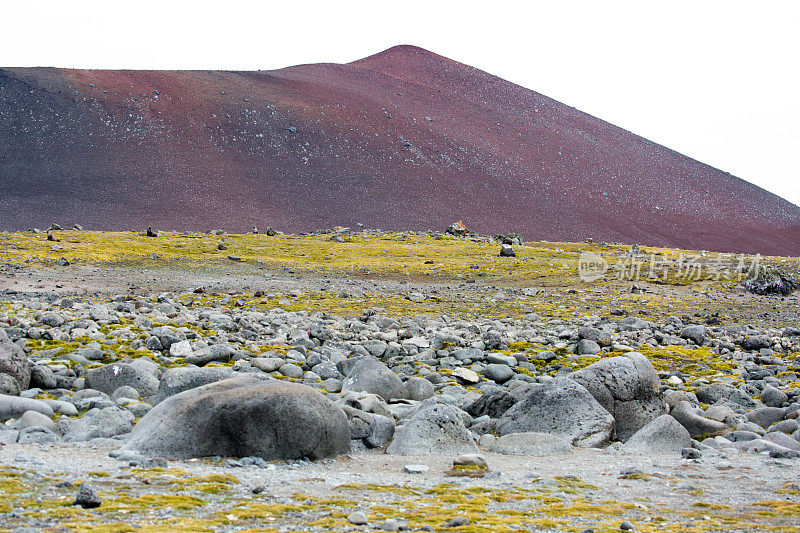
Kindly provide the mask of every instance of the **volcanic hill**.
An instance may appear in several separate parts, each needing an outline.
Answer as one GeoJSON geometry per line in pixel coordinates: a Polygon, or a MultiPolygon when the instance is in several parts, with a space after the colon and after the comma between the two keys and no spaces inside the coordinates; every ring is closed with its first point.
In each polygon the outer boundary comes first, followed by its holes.
{"type": "Polygon", "coordinates": [[[476,69],[416,47],[400,46],[349,64],[314,64],[260,72],[79,70],[48,68],[8,68],[0,70],[0,230],[18,230],[57,223],[106,230],[141,229],[150,226],[163,229],[247,231],[254,225],[294,232],[339,225],[391,229],[442,229],[457,219],[480,233],[521,232],[527,240],[578,241],[588,239],[734,252],[800,256],[800,208],[763,189],[546,97],[476,69]]]}

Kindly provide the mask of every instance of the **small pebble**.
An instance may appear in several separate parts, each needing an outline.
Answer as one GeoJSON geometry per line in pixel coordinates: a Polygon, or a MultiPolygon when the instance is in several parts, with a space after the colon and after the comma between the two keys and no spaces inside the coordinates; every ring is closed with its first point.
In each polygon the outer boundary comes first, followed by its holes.
{"type": "Polygon", "coordinates": [[[620,525],[620,529],[622,530],[629,531],[633,531],[634,527],[632,523],[628,521],[623,521],[620,525]]]}

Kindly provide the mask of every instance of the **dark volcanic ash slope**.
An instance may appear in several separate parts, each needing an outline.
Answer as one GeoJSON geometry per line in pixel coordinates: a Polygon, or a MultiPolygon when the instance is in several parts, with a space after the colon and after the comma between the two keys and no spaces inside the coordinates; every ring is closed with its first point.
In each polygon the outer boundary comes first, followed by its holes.
{"type": "Polygon", "coordinates": [[[360,223],[385,229],[440,229],[458,218],[480,233],[519,231],[528,239],[618,241],[724,251],[800,256],[800,208],[755,186],[529,90],[419,48],[402,45],[354,63],[307,65],[263,72],[183,71],[115,71],[24,68],[0,69],[0,229],[24,229],[31,226],[80,223],[91,229],[140,229],[147,226],[178,229],[246,231],[254,225],[293,231],[360,223]]]}

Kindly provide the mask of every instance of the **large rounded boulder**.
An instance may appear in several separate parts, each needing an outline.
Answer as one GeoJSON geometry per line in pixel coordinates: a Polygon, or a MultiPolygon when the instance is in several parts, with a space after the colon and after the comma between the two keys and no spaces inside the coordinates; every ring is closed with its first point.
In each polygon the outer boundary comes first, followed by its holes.
{"type": "Polygon", "coordinates": [[[18,395],[21,391],[25,390],[29,387],[31,376],[31,371],[29,366],[27,357],[21,349],[9,339],[4,329],[0,328],[0,394],[5,394],[18,395]]]}
{"type": "Polygon", "coordinates": [[[614,417],[616,437],[624,442],[640,429],[658,417],[666,413],[666,404],[660,396],[660,382],[649,360],[639,352],[631,352],[620,356],[603,359],[569,375],[570,378],[585,387],[600,404],[614,417]]]}
{"type": "Polygon", "coordinates": [[[213,456],[241,457],[254,456],[269,460],[284,459],[319,459],[338,455],[350,451],[350,435],[347,416],[338,406],[310,387],[276,380],[270,381],[252,377],[237,377],[192,389],[165,399],[145,415],[134,428],[123,450],[147,456],[180,459],[213,456]]]}
{"type": "Polygon", "coordinates": [[[478,449],[471,432],[464,424],[461,416],[456,408],[450,405],[435,403],[431,403],[424,406],[406,422],[395,431],[393,439],[386,452],[395,455],[454,455],[478,453],[478,449]]]}
{"type": "Polygon", "coordinates": [[[99,367],[90,369],[86,372],[85,381],[86,387],[100,391],[110,395],[114,393],[119,387],[129,386],[135,389],[143,397],[153,396],[159,389],[159,380],[142,366],[123,363],[113,363],[99,367]]]}
{"type": "Polygon", "coordinates": [[[517,403],[505,412],[498,422],[497,429],[501,435],[513,433],[532,432],[545,433],[565,437],[573,446],[586,447],[601,447],[608,444],[614,427],[614,418],[583,386],[568,378],[560,377],[551,380],[542,386],[534,389],[521,401],[517,403]]]}
{"type": "Polygon", "coordinates": [[[387,401],[395,399],[408,399],[408,393],[405,385],[396,374],[377,358],[372,356],[365,356],[358,359],[347,374],[347,379],[343,382],[342,391],[368,392],[380,396],[387,401]]]}

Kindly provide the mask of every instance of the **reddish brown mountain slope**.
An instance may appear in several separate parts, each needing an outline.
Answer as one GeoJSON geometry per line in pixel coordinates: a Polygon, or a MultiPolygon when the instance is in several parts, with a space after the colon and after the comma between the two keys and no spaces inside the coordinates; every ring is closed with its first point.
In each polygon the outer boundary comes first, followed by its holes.
{"type": "Polygon", "coordinates": [[[800,255],[800,208],[755,186],[529,90],[419,48],[402,45],[354,63],[305,65],[270,72],[73,70],[42,68],[9,68],[0,71],[0,229],[79,223],[94,229],[139,229],[149,226],[174,229],[247,231],[254,225],[296,231],[360,223],[385,229],[441,229],[457,218],[481,233],[519,231],[528,239],[567,240],[593,239],[713,250],[800,255]]]}

